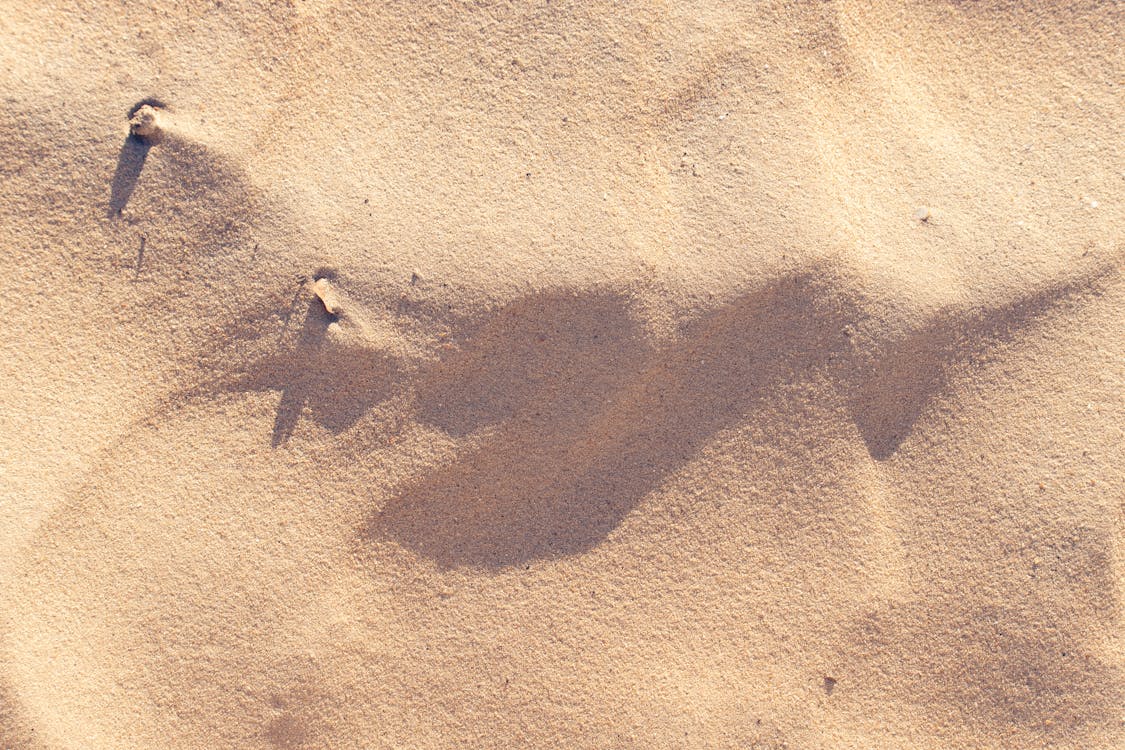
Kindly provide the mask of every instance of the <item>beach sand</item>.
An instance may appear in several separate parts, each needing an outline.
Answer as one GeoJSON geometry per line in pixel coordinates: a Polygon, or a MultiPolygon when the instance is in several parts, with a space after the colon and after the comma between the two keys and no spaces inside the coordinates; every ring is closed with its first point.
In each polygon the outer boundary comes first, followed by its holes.
{"type": "Polygon", "coordinates": [[[1104,748],[1125,748],[1125,289],[1122,5],[1111,2],[646,3],[570,2],[4,2],[0,11],[0,242],[7,271],[0,307],[0,741],[3,748],[1104,748]]]}

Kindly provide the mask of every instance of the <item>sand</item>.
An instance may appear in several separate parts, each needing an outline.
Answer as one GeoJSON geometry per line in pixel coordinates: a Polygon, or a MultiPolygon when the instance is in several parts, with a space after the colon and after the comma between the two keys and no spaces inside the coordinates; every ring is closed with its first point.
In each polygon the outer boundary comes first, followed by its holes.
{"type": "Polygon", "coordinates": [[[294,2],[3,2],[0,12],[0,244],[5,260],[0,327],[0,748],[1125,748],[1125,290],[1122,6],[1112,2],[564,3],[294,2]]]}

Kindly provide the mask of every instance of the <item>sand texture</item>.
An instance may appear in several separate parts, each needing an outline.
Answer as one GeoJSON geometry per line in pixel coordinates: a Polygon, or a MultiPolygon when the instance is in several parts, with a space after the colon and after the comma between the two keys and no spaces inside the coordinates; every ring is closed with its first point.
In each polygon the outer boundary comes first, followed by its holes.
{"type": "Polygon", "coordinates": [[[1125,114],[1125,6],[1117,2],[651,2],[207,1],[173,3],[0,0],[0,253],[0,749],[380,748],[1125,749],[1125,114]]]}

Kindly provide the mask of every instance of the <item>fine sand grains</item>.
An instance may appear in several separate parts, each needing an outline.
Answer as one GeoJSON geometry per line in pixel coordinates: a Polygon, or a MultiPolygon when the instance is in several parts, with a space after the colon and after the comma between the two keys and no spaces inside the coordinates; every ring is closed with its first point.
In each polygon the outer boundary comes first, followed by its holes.
{"type": "Polygon", "coordinates": [[[0,326],[0,748],[248,748],[1116,748],[1125,746],[1121,555],[1125,490],[1125,250],[1121,241],[1122,9],[1113,3],[564,3],[378,4],[355,2],[81,5],[0,1],[0,245],[8,261],[0,326]]]}

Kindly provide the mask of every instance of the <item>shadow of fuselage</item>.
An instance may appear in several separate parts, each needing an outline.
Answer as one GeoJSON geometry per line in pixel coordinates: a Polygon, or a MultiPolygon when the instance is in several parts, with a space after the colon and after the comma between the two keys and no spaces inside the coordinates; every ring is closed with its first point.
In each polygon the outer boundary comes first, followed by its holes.
{"type": "Polygon", "coordinates": [[[693,457],[717,432],[744,419],[782,383],[829,363],[829,354],[844,345],[835,310],[799,276],[768,287],[689,325],[676,344],[653,348],[628,312],[627,299],[610,294],[541,296],[506,307],[467,341],[459,354],[443,362],[418,389],[419,418],[454,435],[477,435],[476,447],[399,489],[370,520],[364,533],[368,538],[388,536],[445,567],[500,568],[579,553],[596,545],[642,499],[693,457]]]}
{"type": "Polygon", "coordinates": [[[460,352],[431,369],[417,388],[418,418],[454,436],[473,438],[455,459],[402,485],[368,521],[362,533],[366,539],[390,537],[443,567],[502,568],[579,553],[596,545],[644,498],[695,456],[721,430],[750,420],[755,411],[780,399],[784,388],[816,379],[835,384],[826,394],[851,418],[873,461],[890,459],[933,399],[949,387],[950,368],[971,366],[980,353],[1015,334],[1064,299],[1100,284],[1096,274],[1045,287],[990,309],[950,307],[900,335],[881,340],[873,330],[857,348],[847,333],[864,315],[856,298],[804,274],[783,278],[685,325],[673,344],[654,348],[630,313],[627,298],[609,293],[540,295],[515,302],[494,315],[464,342],[460,352]]]}

